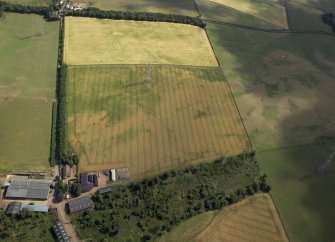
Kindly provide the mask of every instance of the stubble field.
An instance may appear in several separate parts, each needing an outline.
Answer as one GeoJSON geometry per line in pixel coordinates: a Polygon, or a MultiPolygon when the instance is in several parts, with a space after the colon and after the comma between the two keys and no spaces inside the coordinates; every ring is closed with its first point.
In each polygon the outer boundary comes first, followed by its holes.
{"type": "Polygon", "coordinates": [[[168,66],[151,66],[151,81],[145,82],[147,70],[145,65],[139,66],[103,66],[69,67],[68,74],[68,120],[69,140],[71,144],[80,155],[80,169],[84,171],[107,169],[118,167],[129,167],[133,176],[172,167],[178,164],[208,160],[221,156],[238,154],[247,149],[248,145],[244,131],[229,91],[218,68],[203,68],[168,66]]]}
{"type": "Polygon", "coordinates": [[[206,66],[217,66],[217,62],[214,55],[204,29],[194,26],[171,23],[115,20],[97,19],[77,17],[66,17],[65,24],[64,60],[67,65],[112,64],[166,64],[183,65],[206,66]]]}
{"type": "Polygon", "coordinates": [[[50,140],[51,128],[52,101],[55,92],[57,52],[58,32],[58,22],[49,23],[44,21],[42,17],[35,15],[12,14],[6,13],[4,18],[0,19],[0,125],[0,172],[7,172],[13,169],[44,169],[49,167],[50,140]]]}
{"type": "Polygon", "coordinates": [[[161,238],[158,242],[167,242],[178,241],[185,242],[189,241],[200,242],[206,242],[211,237],[210,241],[216,242],[237,241],[260,242],[265,242],[269,241],[278,242],[288,242],[285,232],[272,200],[268,194],[257,194],[240,202],[218,211],[213,211],[198,215],[184,222],[161,238]]]}

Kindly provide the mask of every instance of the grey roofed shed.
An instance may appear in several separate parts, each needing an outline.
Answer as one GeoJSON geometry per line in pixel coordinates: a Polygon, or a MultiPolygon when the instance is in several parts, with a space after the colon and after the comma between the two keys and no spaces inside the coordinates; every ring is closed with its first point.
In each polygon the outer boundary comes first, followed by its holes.
{"type": "Polygon", "coordinates": [[[11,202],[7,207],[6,211],[6,215],[9,215],[14,216],[19,213],[21,208],[22,204],[21,202],[11,202]]]}
{"type": "Polygon", "coordinates": [[[10,184],[7,190],[6,197],[11,198],[33,199],[46,200],[47,200],[50,187],[52,183],[51,180],[26,179],[13,179],[10,184]]]}
{"type": "Polygon", "coordinates": [[[58,222],[52,227],[55,234],[57,238],[57,241],[60,242],[70,242],[70,240],[61,222],[58,222]]]}
{"type": "Polygon", "coordinates": [[[100,194],[104,194],[108,193],[112,191],[112,188],[109,186],[102,188],[98,190],[99,195],[100,194]]]}
{"type": "Polygon", "coordinates": [[[81,196],[83,197],[76,198],[69,201],[68,202],[69,213],[73,213],[88,209],[88,208],[92,208],[94,204],[93,203],[93,202],[89,196],[81,196]]]}
{"type": "Polygon", "coordinates": [[[37,205],[32,205],[24,204],[23,206],[22,204],[21,210],[24,209],[29,210],[27,211],[38,212],[48,212],[49,210],[49,206],[37,205]]]}

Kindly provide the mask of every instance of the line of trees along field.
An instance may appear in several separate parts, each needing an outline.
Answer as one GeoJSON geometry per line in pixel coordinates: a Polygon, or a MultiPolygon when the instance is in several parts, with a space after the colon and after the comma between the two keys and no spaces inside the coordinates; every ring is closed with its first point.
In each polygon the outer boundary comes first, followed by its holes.
{"type": "Polygon", "coordinates": [[[77,215],[73,215],[72,220],[75,224],[78,233],[82,239],[94,238],[98,241],[104,241],[106,236],[115,241],[142,241],[155,240],[165,232],[171,230],[174,226],[191,217],[204,212],[218,209],[239,201],[248,196],[260,191],[269,192],[271,188],[267,183],[265,174],[261,176],[254,152],[242,154],[238,156],[229,158],[221,158],[210,163],[195,165],[178,170],[172,170],[150,178],[145,178],[139,181],[124,185],[113,186],[112,192],[105,195],[97,195],[93,198],[95,209],[77,215]]]}
{"type": "Polygon", "coordinates": [[[95,8],[89,8],[85,10],[81,10],[67,11],[65,16],[76,16],[87,17],[107,19],[124,20],[146,21],[161,22],[171,22],[175,23],[188,24],[204,28],[207,25],[198,17],[193,17],[180,15],[170,14],[155,13],[137,12],[120,11],[106,10],[102,10],[95,8]]]}
{"type": "MultiPolygon", "coordinates": [[[[171,22],[175,23],[188,24],[204,28],[207,25],[198,17],[193,17],[181,15],[169,14],[155,13],[137,12],[119,11],[107,10],[103,10],[95,8],[89,8],[85,10],[74,10],[66,11],[65,14],[67,16],[76,16],[98,18],[106,19],[125,20],[145,21],[162,22],[171,22]]],[[[15,4],[0,1],[0,16],[2,11],[9,12],[21,13],[26,14],[38,14],[43,16],[50,21],[59,20],[59,16],[54,13],[59,10],[59,6],[55,3],[51,3],[48,7],[40,6],[34,6],[15,4]]]]}

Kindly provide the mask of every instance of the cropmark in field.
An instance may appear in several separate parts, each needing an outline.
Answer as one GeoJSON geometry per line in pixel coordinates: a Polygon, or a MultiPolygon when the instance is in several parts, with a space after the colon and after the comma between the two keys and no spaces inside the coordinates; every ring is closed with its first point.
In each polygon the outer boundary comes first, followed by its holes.
{"type": "Polygon", "coordinates": [[[150,81],[147,76],[148,67],[144,65],[136,66],[91,66],[79,67],[73,66],[68,68],[68,133],[70,143],[80,155],[80,169],[84,171],[108,169],[115,167],[129,167],[132,175],[136,175],[168,168],[176,165],[213,159],[225,155],[236,155],[249,148],[244,130],[228,89],[219,68],[178,67],[174,66],[150,66],[150,81]]]}

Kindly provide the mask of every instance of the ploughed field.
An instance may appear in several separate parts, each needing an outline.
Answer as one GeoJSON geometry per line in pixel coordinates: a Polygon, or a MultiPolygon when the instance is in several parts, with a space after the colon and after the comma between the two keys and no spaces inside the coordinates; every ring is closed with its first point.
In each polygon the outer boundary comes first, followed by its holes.
{"type": "Polygon", "coordinates": [[[136,175],[168,168],[180,164],[209,160],[225,155],[236,155],[249,148],[245,133],[226,83],[219,68],[207,68],[151,65],[149,71],[146,65],[127,66],[123,65],[110,66],[70,66],[68,70],[67,99],[68,107],[68,137],[71,144],[80,155],[80,169],[85,171],[106,169],[116,167],[129,167],[132,175],[136,175]],[[146,75],[150,72],[150,81],[146,75]]]}
{"type": "Polygon", "coordinates": [[[7,172],[13,169],[45,169],[49,167],[50,141],[52,114],[52,100],[55,94],[58,32],[59,22],[45,22],[41,16],[5,13],[4,17],[0,19],[0,122],[0,172],[7,172]]]}
{"type": "Polygon", "coordinates": [[[112,64],[168,64],[183,65],[206,66],[217,66],[217,62],[214,55],[204,29],[194,26],[182,24],[155,22],[133,21],[101,19],[97,19],[78,17],[65,17],[64,61],[67,65],[112,64]]]}

